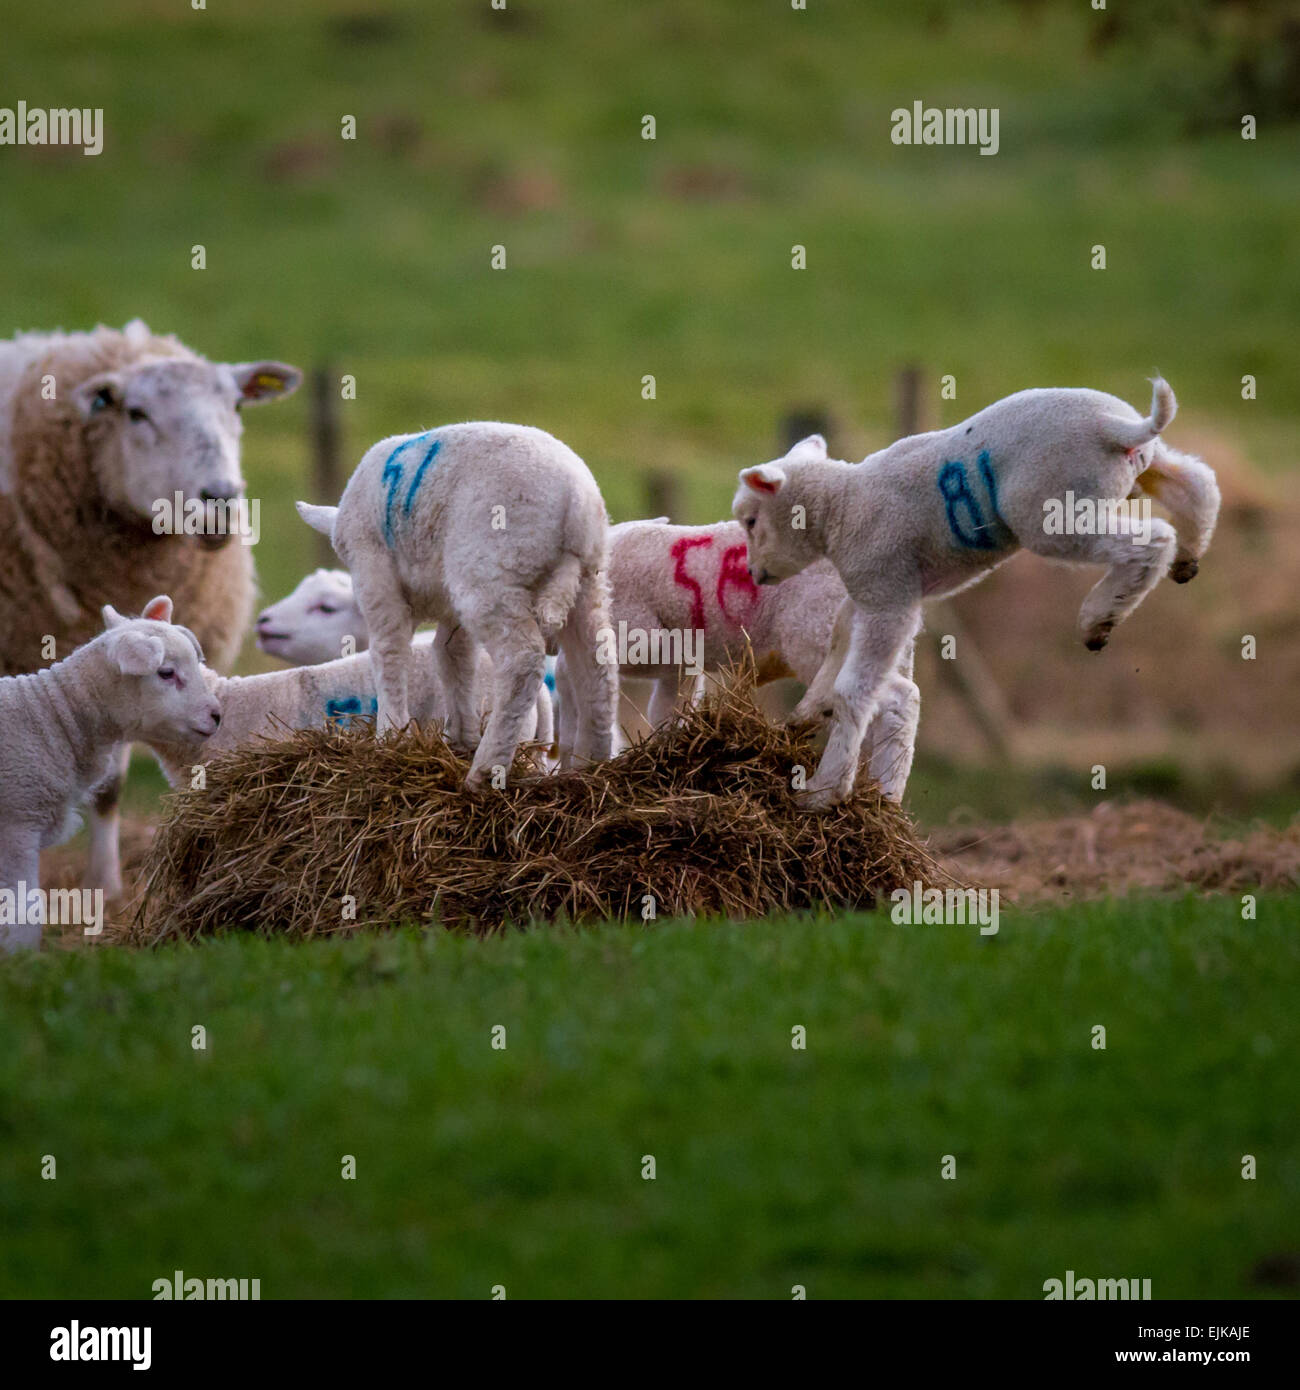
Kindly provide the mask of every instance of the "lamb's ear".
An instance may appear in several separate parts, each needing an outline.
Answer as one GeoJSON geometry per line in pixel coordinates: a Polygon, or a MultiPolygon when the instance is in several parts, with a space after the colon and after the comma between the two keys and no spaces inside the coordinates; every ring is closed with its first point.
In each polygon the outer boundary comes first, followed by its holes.
{"type": "Polygon", "coordinates": [[[145,619],[163,622],[170,622],[173,614],[173,603],[168,595],[159,595],[147,603],[144,608],[141,617],[145,619]]]}
{"type": "Polygon", "coordinates": [[[301,370],[273,360],[247,363],[229,364],[244,401],[255,403],[275,399],[292,393],[302,381],[301,370]]]}
{"type": "Polygon", "coordinates": [[[788,452],[788,456],[796,456],[804,458],[826,459],[828,455],[828,450],[825,438],[820,434],[812,434],[797,442],[788,452]]]}
{"type": "Polygon", "coordinates": [[[129,620],[119,613],[112,605],[106,604],[101,608],[101,615],[104,621],[106,630],[121,626],[129,620]]]}
{"type": "Polygon", "coordinates": [[[123,675],[140,676],[158,670],[167,652],[161,638],[130,628],[123,631],[115,631],[109,639],[108,655],[123,675]]]}
{"type": "Polygon", "coordinates": [[[72,391],[72,402],[84,419],[88,419],[106,410],[120,408],[123,397],[123,379],[119,373],[107,372],[92,377],[81,383],[72,391]]]}
{"type": "Polygon", "coordinates": [[[784,470],[775,464],[769,463],[741,470],[739,477],[741,481],[752,490],[764,495],[774,495],[780,491],[787,479],[784,470]]]}
{"type": "Polygon", "coordinates": [[[295,504],[300,517],[313,529],[332,539],[339,508],[335,506],[320,506],[297,500],[295,504]]]}

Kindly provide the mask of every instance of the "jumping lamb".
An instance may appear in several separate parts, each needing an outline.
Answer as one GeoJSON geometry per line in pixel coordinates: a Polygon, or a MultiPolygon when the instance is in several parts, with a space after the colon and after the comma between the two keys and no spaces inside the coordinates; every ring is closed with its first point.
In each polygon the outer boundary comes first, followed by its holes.
{"type": "MultiPolygon", "coordinates": [[[[297,369],[272,360],[234,364],[209,362],[171,336],[157,336],[139,319],[119,331],[103,327],[80,333],[28,333],[0,343],[0,675],[35,671],[55,657],[88,641],[95,634],[104,603],[134,612],[160,590],[169,593],[188,615],[215,668],[232,665],[251,617],[254,595],[253,565],[249,547],[210,527],[207,534],[180,534],[175,523],[236,502],[245,487],[240,465],[241,406],[286,396],[301,380],[297,369]],[[162,506],[174,506],[179,493],[183,502],[169,534],[162,506]]],[[[113,896],[121,891],[115,807],[126,754],[122,749],[94,801],[89,881],[113,896]]]]}
{"type": "Polygon", "coordinates": [[[482,422],[451,425],[383,440],[366,451],[336,508],[297,504],[305,521],[328,536],[351,575],[370,636],[378,699],[377,734],[407,724],[411,640],[417,621],[438,623],[431,652],[448,707],[447,738],[457,746],[476,748],[466,786],[479,788],[496,770],[509,768],[543,679],[547,646],[557,640],[566,657],[577,720],[573,750],[562,749],[565,764],[609,758],[617,692],[617,671],[597,659],[598,632],[608,625],[605,504],[583,460],[558,440],[535,428],[482,422]],[[492,713],[481,738],[470,698],[474,651],[487,650],[496,672],[492,713]]]}
{"type": "Polygon", "coordinates": [[[747,530],[749,575],[760,585],[786,580],[822,558],[831,559],[852,601],[825,665],[794,715],[811,715],[829,701],[831,727],[827,748],[801,802],[806,809],[820,810],[845,798],[852,788],[863,733],[879,705],[883,687],[918,630],[922,599],[948,595],[978,581],[1021,547],[1051,559],[1105,565],[1107,571],[1085,599],[1079,616],[1086,647],[1097,651],[1167,571],[1176,582],[1191,580],[1209,543],[1218,514],[1219,494],[1213,471],[1202,461],[1169,448],[1159,437],[1176,414],[1175,396],[1165,380],[1156,378],[1149,417],[1112,395],[1084,389],[1040,389],[1021,392],[995,403],[954,427],[904,439],[854,465],[829,459],[819,435],[800,442],[781,460],[742,470],[732,512],[747,530]],[[1170,514],[1170,522],[1148,515],[1152,497],[1170,514]]]}
{"type": "Polygon", "coordinates": [[[172,600],[162,595],[147,603],[142,619],[125,619],[109,605],[102,610],[106,630],[59,662],[34,673],[0,678],[0,721],[6,733],[0,744],[0,903],[7,909],[0,919],[0,951],[38,946],[43,913],[39,873],[39,850],[67,839],[77,828],[76,806],[110,773],[118,746],[132,741],[203,741],[221,725],[221,706],[204,681],[200,644],[188,629],[171,624],[172,600]]]}
{"type": "MultiPolygon", "coordinates": [[[[621,680],[653,681],[647,720],[653,728],[673,716],[701,672],[716,672],[752,650],[759,676],[791,675],[810,688],[830,649],[836,618],[847,596],[844,585],[829,560],[818,561],[776,586],[757,587],[746,568],[746,531],[736,520],[695,527],[672,525],[662,519],[625,522],[610,528],[609,572],[611,596],[607,659],[617,661],[621,680]]],[[[870,750],[870,773],[887,797],[900,801],[911,769],[920,697],[912,678],[913,643],[905,644],[864,742],[870,750]]],[[[566,663],[562,654],[556,668],[561,746],[572,739],[567,728],[566,663]]]]}

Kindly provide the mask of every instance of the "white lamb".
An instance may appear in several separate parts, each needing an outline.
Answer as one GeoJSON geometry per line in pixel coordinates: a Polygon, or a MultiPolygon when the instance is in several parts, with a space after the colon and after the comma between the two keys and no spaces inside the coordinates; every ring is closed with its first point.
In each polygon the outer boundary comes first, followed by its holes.
{"type": "Polygon", "coordinates": [[[615,670],[597,660],[597,632],[608,623],[605,507],[597,485],[583,461],[561,442],[537,428],[482,422],[445,426],[414,435],[392,436],[367,450],[336,508],[297,504],[305,521],[329,536],[350,573],[369,630],[378,697],[377,734],[407,723],[411,640],[417,621],[438,623],[431,651],[448,706],[447,737],[455,745],[476,748],[466,786],[479,787],[498,769],[508,770],[543,681],[547,645],[557,640],[567,659],[577,721],[574,748],[561,750],[565,763],[609,757],[618,684],[615,670]],[[491,657],[496,675],[492,713],[481,738],[470,695],[474,653],[480,645],[491,657]]]}
{"type": "MultiPolygon", "coordinates": [[[[247,677],[222,677],[206,666],[203,673],[208,688],[221,703],[221,728],[209,737],[157,737],[147,740],[173,787],[191,778],[194,768],[216,754],[236,749],[261,736],[277,737],[287,729],[313,728],[330,722],[346,727],[355,719],[373,718],[378,710],[370,654],[360,652],[354,656],[247,677]]],[[[444,721],[447,709],[430,658],[431,634],[416,637],[417,660],[413,661],[409,694],[412,717],[422,724],[444,721]]],[[[487,654],[480,651],[473,677],[471,700],[480,722],[489,714],[494,672],[487,654]]],[[[553,736],[549,695],[544,687],[522,730],[521,739],[549,744],[553,736]]]]}
{"type": "Polygon", "coordinates": [[[802,800],[806,809],[822,809],[846,797],[853,785],[861,740],[889,678],[919,627],[922,599],[948,595],[981,579],[1022,546],[1048,558],[1105,565],[1108,570],[1084,600],[1079,617],[1087,647],[1096,651],[1167,571],[1180,583],[1193,578],[1216,523],[1220,496],[1213,473],[1203,462],[1170,449],[1157,437],[1175,416],[1176,400],[1166,381],[1156,379],[1149,418],[1114,396],[1090,390],[1046,389],[1018,392],[948,429],[906,438],[854,465],[828,459],[820,436],[801,441],[782,460],[742,470],[732,512],[747,528],[749,573],[759,585],[785,580],[823,557],[831,559],[850,596],[827,662],[794,714],[814,715],[829,702],[832,723],[826,751],[802,800]],[[1126,510],[1125,499],[1157,498],[1173,523],[1126,510]],[[1060,526],[1064,512],[1075,518],[1102,518],[1102,524],[1060,526]]]}
{"type": "Polygon", "coordinates": [[[256,622],[257,645],[263,652],[296,666],[317,664],[367,650],[369,643],[369,633],[355,597],[351,576],[344,569],[318,569],[303,578],[289,595],[263,610],[256,622]]]}
{"type": "MultiPolygon", "coordinates": [[[[610,642],[618,657],[620,679],[653,681],[647,722],[655,727],[672,716],[700,673],[717,671],[752,651],[759,673],[788,674],[810,687],[829,651],[836,618],[846,598],[845,586],[828,560],[815,563],[776,586],[757,587],[746,568],[746,531],[736,520],[695,527],[672,525],[661,519],[625,522],[610,528],[610,642]]],[[[919,710],[919,692],[912,680],[913,645],[908,643],[900,656],[868,734],[870,773],[888,797],[900,801],[910,772],[919,710]]],[[[561,745],[567,741],[566,663],[562,654],[556,670],[561,745]]]]}
{"type": "Polygon", "coordinates": [[[59,662],[35,673],[0,679],[0,720],[5,732],[0,745],[0,890],[11,905],[23,894],[25,909],[0,919],[0,951],[38,946],[43,915],[39,890],[39,850],[67,839],[77,828],[76,808],[115,766],[115,748],[122,743],[157,739],[202,741],[219,727],[222,709],[205,682],[198,641],[187,628],[171,625],[172,600],[162,595],[150,601],[141,619],[125,619],[109,605],[102,610],[106,630],[59,662]]]}
{"type": "MultiPolygon", "coordinates": [[[[306,576],[287,597],[263,611],[257,622],[258,644],[263,651],[298,666],[335,662],[341,656],[367,651],[370,637],[355,597],[351,576],[344,570],[318,570],[306,576]]],[[[428,664],[428,654],[413,664],[411,714],[419,723],[446,719],[441,692],[435,692],[431,671],[426,677],[420,666],[428,664]]],[[[552,664],[555,658],[547,657],[548,672],[522,739],[551,745],[554,738],[554,716],[552,664]]],[[[482,652],[475,677],[483,683],[483,698],[475,697],[475,707],[488,708],[492,665],[482,652]]],[[[367,709],[373,714],[375,706],[372,666],[368,660],[365,666],[367,709]]],[[[434,639],[431,632],[416,635],[412,646],[426,646],[434,639]]]]}

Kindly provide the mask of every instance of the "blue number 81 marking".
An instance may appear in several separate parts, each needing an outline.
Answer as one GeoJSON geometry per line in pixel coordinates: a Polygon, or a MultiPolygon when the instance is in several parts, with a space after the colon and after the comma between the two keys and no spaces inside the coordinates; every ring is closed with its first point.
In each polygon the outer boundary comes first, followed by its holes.
{"type": "Polygon", "coordinates": [[[962,547],[987,550],[1001,548],[1010,538],[1010,529],[998,510],[996,483],[989,452],[985,449],[977,457],[977,467],[987,495],[992,520],[986,520],[984,513],[970,486],[965,464],[959,461],[946,461],[938,476],[938,486],[945,503],[947,520],[953,536],[962,547]]]}

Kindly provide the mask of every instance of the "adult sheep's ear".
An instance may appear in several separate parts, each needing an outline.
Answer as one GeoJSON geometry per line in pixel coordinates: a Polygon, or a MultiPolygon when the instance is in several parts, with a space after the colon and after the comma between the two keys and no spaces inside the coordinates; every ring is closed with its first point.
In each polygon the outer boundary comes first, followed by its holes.
{"type": "Polygon", "coordinates": [[[109,638],[108,649],[109,657],[122,675],[141,676],[157,670],[162,664],[166,654],[165,646],[160,638],[131,628],[119,631],[115,630],[109,638]]]}
{"type": "Polygon", "coordinates": [[[173,610],[173,603],[168,595],[160,595],[149,601],[145,606],[140,616],[145,619],[167,623],[171,621],[173,610]]]}
{"type": "Polygon", "coordinates": [[[785,472],[777,465],[768,463],[742,470],[739,476],[742,483],[757,493],[764,495],[776,495],[781,489],[787,480],[785,472]]]}
{"type": "Polygon", "coordinates": [[[275,399],[292,393],[302,381],[301,370],[277,361],[262,361],[250,363],[230,364],[243,401],[254,403],[275,399]]]}
{"type": "Polygon", "coordinates": [[[107,410],[120,408],[123,397],[123,382],[120,374],[109,372],[98,374],[79,384],[72,392],[72,402],[84,419],[89,419],[107,410]]]}

